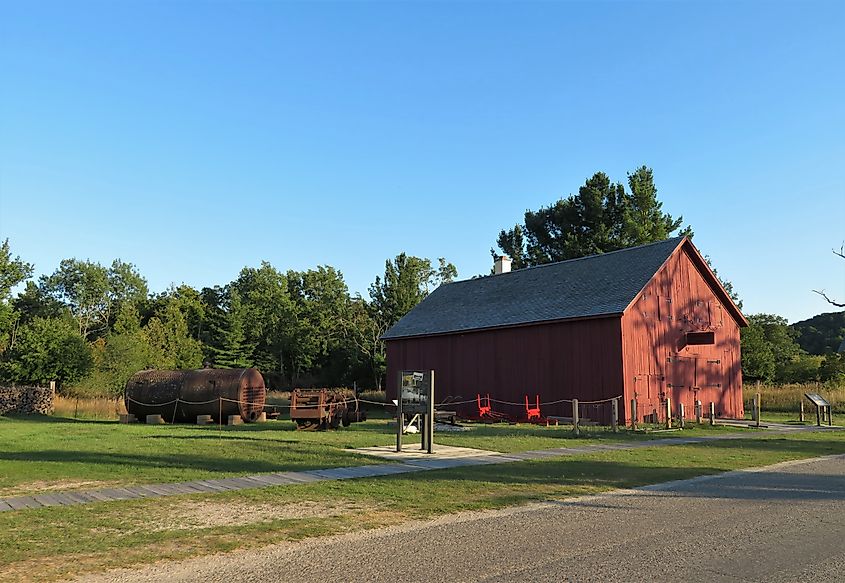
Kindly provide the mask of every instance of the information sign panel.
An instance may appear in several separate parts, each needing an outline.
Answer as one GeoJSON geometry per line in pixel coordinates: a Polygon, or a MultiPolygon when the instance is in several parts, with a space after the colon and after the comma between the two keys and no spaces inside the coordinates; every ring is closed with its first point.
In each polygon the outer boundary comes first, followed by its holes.
{"type": "Polygon", "coordinates": [[[403,371],[401,377],[401,389],[402,411],[407,414],[428,414],[432,386],[431,383],[431,372],[413,371],[403,371]]]}
{"type": "Polygon", "coordinates": [[[428,371],[400,371],[398,376],[397,421],[396,452],[402,452],[402,435],[404,431],[406,416],[416,417],[420,418],[421,449],[427,450],[428,454],[433,452],[434,414],[434,370],[428,371]]]}
{"type": "Polygon", "coordinates": [[[830,403],[820,395],[817,393],[805,393],[805,397],[818,407],[829,407],[830,403]]]}

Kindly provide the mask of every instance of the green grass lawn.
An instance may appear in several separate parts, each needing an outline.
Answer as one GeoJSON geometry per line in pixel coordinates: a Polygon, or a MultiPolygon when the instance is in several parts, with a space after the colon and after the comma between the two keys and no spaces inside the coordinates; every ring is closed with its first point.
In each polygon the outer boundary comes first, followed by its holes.
{"type": "Polygon", "coordinates": [[[712,442],[693,445],[607,452],[491,466],[478,466],[387,477],[269,488],[208,495],[183,496],[0,513],[0,579],[37,580],[53,579],[109,568],[191,556],[374,527],[465,510],[481,510],[637,486],[801,458],[845,452],[845,432],[772,435],[752,431],[747,439],[712,442]]]}
{"type": "MultiPolygon", "coordinates": [[[[149,483],[160,483],[239,475],[381,463],[380,459],[355,453],[352,448],[393,444],[395,437],[387,419],[376,419],[334,431],[318,432],[296,431],[292,422],[282,421],[219,428],[215,426],[121,424],[111,421],[40,417],[0,418],[0,496],[18,495],[53,489],[73,489],[149,483]]],[[[436,443],[506,452],[559,447],[596,442],[654,439],[678,434],[641,435],[623,431],[617,434],[602,428],[586,428],[581,438],[574,438],[570,426],[550,427],[499,424],[474,426],[468,432],[436,434],[436,443]]],[[[714,431],[714,429],[686,430],[684,435],[714,431]]],[[[408,435],[404,442],[412,448],[416,438],[408,435]]]]}
{"type": "Polygon", "coordinates": [[[219,428],[215,426],[121,424],[111,421],[77,420],[48,417],[22,417],[11,419],[0,418],[0,495],[31,492],[45,487],[64,488],[79,484],[84,487],[95,487],[98,482],[124,485],[140,483],[172,482],[213,477],[377,463],[373,458],[351,452],[349,448],[390,443],[384,421],[355,424],[341,432],[297,432],[291,422],[272,422],[219,428]]]}

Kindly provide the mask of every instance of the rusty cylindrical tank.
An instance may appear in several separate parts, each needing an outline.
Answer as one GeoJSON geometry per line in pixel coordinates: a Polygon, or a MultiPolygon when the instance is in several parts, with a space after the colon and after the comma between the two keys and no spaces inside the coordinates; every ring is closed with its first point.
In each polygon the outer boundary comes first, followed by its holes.
{"type": "Polygon", "coordinates": [[[216,422],[225,422],[230,415],[240,415],[245,422],[256,421],[264,409],[266,390],[263,377],[256,368],[243,369],[209,369],[166,371],[158,370],[144,370],[133,375],[127,383],[125,390],[125,403],[127,411],[142,421],[147,415],[160,414],[165,421],[195,423],[197,415],[211,415],[216,422]]]}

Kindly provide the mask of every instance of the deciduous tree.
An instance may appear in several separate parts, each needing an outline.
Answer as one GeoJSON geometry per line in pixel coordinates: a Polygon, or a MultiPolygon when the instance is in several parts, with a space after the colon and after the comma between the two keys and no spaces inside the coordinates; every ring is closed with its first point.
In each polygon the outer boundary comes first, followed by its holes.
{"type": "Polygon", "coordinates": [[[46,383],[54,379],[60,384],[74,383],[80,381],[91,369],[93,364],[91,351],[86,341],[80,334],[74,321],[66,318],[42,318],[38,317],[22,327],[9,359],[4,364],[4,376],[22,383],[46,383]]]}
{"type": "Polygon", "coordinates": [[[32,276],[33,266],[21,260],[19,256],[12,257],[9,241],[7,238],[0,246],[0,359],[13,342],[20,314],[11,301],[13,288],[32,276]]]}
{"type": "Polygon", "coordinates": [[[370,302],[363,304],[365,313],[360,313],[358,319],[362,328],[358,329],[357,342],[367,352],[371,370],[381,386],[386,361],[383,342],[381,336],[438,286],[453,281],[457,276],[457,268],[444,258],[439,258],[437,268],[433,267],[431,260],[407,255],[404,251],[392,260],[386,260],[384,275],[377,277],[369,289],[370,302]]]}
{"type": "Polygon", "coordinates": [[[785,371],[789,369],[794,360],[804,353],[795,340],[797,336],[797,332],[789,326],[787,321],[782,317],[771,314],[756,314],[747,317],[750,326],[741,330],[741,346],[743,375],[747,378],[754,379],[783,382],[786,376],[785,371]]]}
{"type": "Polygon", "coordinates": [[[262,262],[259,268],[244,268],[232,285],[239,293],[243,303],[245,340],[249,345],[254,346],[252,360],[266,375],[281,381],[285,373],[285,353],[290,354],[295,341],[294,332],[296,326],[295,315],[295,307],[289,293],[287,277],[267,262],[262,262]]]}
{"type": "Polygon", "coordinates": [[[77,322],[79,333],[84,337],[91,339],[105,335],[113,322],[112,318],[121,304],[125,302],[137,303],[147,298],[147,285],[143,277],[138,274],[133,265],[116,259],[108,269],[98,263],[73,259],[64,259],[54,274],[40,277],[39,286],[44,294],[66,305],[77,322]]]}
{"type": "Polygon", "coordinates": [[[441,257],[438,261],[438,268],[433,268],[431,260],[407,255],[404,251],[393,260],[387,260],[383,277],[378,276],[368,290],[375,313],[385,330],[394,324],[428,295],[437,286],[451,281],[458,275],[455,266],[441,257]]]}

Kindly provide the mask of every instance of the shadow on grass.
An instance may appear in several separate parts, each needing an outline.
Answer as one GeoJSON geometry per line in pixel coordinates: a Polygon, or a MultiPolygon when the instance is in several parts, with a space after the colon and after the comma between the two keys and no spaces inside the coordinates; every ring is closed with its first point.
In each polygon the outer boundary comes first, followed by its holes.
{"type": "Polygon", "coordinates": [[[50,424],[71,423],[85,423],[108,424],[115,424],[118,420],[113,420],[93,418],[78,418],[37,414],[10,414],[0,418],[0,420],[24,421],[29,422],[50,424]]]}
{"type": "MultiPolygon", "coordinates": [[[[760,466],[781,460],[845,453],[845,442],[802,441],[781,439],[764,440],[737,440],[710,442],[689,446],[698,450],[692,454],[669,448],[660,451],[660,464],[654,458],[631,461],[573,458],[563,458],[489,466],[476,466],[432,471],[412,476],[398,476],[389,479],[406,479],[430,483],[463,482],[468,486],[485,483],[522,487],[549,486],[553,489],[588,485],[609,488],[629,488],[719,473],[732,469],[732,464],[720,465],[708,462],[707,458],[723,459],[739,453],[760,452],[760,466]],[[774,454],[765,457],[761,454],[774,454]]],[[[714,481],[711,487],[697,485],[678,488],[676,495],[684,495],[737,498],[758,498],[766,495],[765,482],[774,480],[780,484],[771,488],[771,497],[787,499],[801,499],[811,494],[830,499],[845,499],[845,475],[807,476],[794,472],[747,472],[732,480],[729,488],[720,481],[714,481]]]]}
{"type": "MultiPolygon", "coordinates": [[[[221,432],[232,434],[258,432],[274,432],[296,434],[300,435],[307,434],[333,434],[337,432],[374,433],[385,433],[387,430],[385,425],[364,424],[353,424],[348,428],[339,428],[335,430],[327,430],[322,432],[298,430],[294,422],[287,420],[269,421],[261,423],[245,423],[241,425],[223,425],[211,424],[202,426],[193,424],[181,423],[159,425],[154,427],[161,427],[171,431],[184,431],[221,432]]],[[[133,424],[134,427],[144,426],[144,424],[133,424]]]]}
{"type": "MultiPolygon", "coordinates": [[[[178,453],[166,454],[158,453],[154,454],[78,451],[72,450],[45,450],[21,452],[0,451],[0,460],[12,462],[63,463],[79,464],[83,466],[124,467],[143,469],[147,468],[237,473],[265,473],[285,471],[314,469],[375,463],[380,461],[363,457],[339,448],[316,447],[312,444],[302,444],[286,442],[278,450],[278,459],[253,459],[246,456],[225,458],[208,455],[178,453]]],[[[249,452],[266,455],[266,448],[250,447],[249,452]]],[[[265,440],[256,440],[265,445],[273,444],[265,440]]]]}

